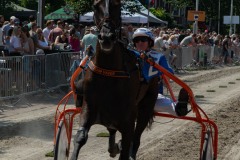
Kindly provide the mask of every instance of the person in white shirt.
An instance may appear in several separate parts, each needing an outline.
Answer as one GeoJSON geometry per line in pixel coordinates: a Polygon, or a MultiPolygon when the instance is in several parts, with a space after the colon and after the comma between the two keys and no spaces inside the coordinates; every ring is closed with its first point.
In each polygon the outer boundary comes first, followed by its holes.
{"type": "Polygon", "coordinates": [[[10,43],[9,48],[10,56],[20,56],[26,51],[22,46],[21,42],[20,37],[22,30],[21,32],[21,27],[19,27],[15,26],[12,31],[12,33],[10,39],[10,43]]]}
{"type": "Polygon", "coordinates": [[[44,28],[42,32],[43,32],[44,38],[47,40],[45,41],[49,41],[49,39],[48,38],[51,31],[53,27],[53,23],[52,20],[48,20],[46,23],[46,27],[44,28]]]}
{"type": "Polygon", "coordinates": [[[156,52],[160,52],[164,53],[166,50],[167,49],[165,43],[167,39],[168,35],[167,37],[167,34],[162,34],[162,32],[160,32],[159,37],[154,40],[154,48],[153,46],[154,50],[158,51],[156,52]]]}

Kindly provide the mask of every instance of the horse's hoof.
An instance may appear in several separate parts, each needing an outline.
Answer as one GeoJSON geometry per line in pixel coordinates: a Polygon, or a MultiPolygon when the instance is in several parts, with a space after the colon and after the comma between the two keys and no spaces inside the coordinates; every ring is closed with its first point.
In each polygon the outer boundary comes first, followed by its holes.
{"type": "Polygon", "coordinates": [[[112,158],[116,157],[116,155],[120,153],[119,143],[117,143],[119,144],[115,143],[114,148],[108,150],[109,154],[110,152],[110,157],[112,157],[112,158]]]}

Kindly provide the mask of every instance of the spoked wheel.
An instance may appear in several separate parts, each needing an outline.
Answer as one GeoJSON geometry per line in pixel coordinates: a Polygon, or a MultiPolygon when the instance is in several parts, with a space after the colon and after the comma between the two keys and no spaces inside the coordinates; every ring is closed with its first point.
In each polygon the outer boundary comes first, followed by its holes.
{"type": "Polygon", "coordinates": [[[205,140],[203,146],[203,150],[201,160],[214,160],[214,154],[213,150],[212,137],[211,132],[208,130],[205,135],[205,140]]]}
{"type": "Polygon", "coordinates": [[[56,142],[54,150],[54,160],[67,160],[69,156],[69,149],[70,149],[68,145],[68,140],[66,126],[63,120],[61,120],[58,127],[58,130],[56,138],[56,142]]]}

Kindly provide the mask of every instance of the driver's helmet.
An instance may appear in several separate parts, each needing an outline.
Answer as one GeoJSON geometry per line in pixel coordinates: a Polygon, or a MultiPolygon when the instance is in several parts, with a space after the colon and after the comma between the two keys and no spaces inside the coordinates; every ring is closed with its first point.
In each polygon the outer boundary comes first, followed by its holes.
{"type": "Polygon", "coordinates": [[[151,44],[150,47],[153,47],[154,45],[154,35],[153,34],[149,29],[145,28],[138,28],[133,34],[133,38],[132,36],[133,40],[133,43],[135,38],[140,36],[144,36],[148,37],[150,41],[151,41],[153,42],[149,44],[151,44]]]}

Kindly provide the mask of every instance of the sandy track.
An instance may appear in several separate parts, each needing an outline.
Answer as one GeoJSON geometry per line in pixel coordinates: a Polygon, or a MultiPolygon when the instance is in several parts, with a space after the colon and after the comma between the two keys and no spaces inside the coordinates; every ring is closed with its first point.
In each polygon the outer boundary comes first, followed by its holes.
{"type": "MultiPolygon", "coordinates": [[[[56,105],[58,101],[63,95],[58,94],[53,97],[48,95],[37,95],[25,98],[33,105],[29,106],[22,102],[13,107],[1,106],[0,117],[0,160],[49,160],[54,158],[48,158],[43,155],[53,149],[53,117],[56,105]]],[[[240,119],[239,115],[240,97],[240,80],[236,80],[240,78],[240,67],[225,67],[217,69],[204,71],[182,73],[177,75],[191,87],[195,95],[204,95],[204,98],[196,99],[198,104],[204,109],[211,119],[215,121],[219,127],[219,152],[218,157],[222,160],[240,160],[239,152],[240,146],[240,119]],[[205,92],[208,90],[215,90],[215,92],[205,92]],[[219,86],[227,86],[227,88],[219,88],[219,86]],[[229,84],[229,82],[235,82],[235,84],[229,84]]],[[[200,128],[198,124],[189,121],[177,120],[156,117],[154,125],[151,130],[146,130],[142,136],[141,147],[138,153],[138,159],[143,160],[182,160],[189,159],[193,160],[198,159],[199,155],[200,137],[200,128]]],[[[107,151],[107,138],[97,138],[96,133],[102,132],[106,131],[104,127],[95,125],[91,130],[89,134],[89,140],[82,150],[80,155],[80,159],[89,160],[110,160],[107,151]]]]}

